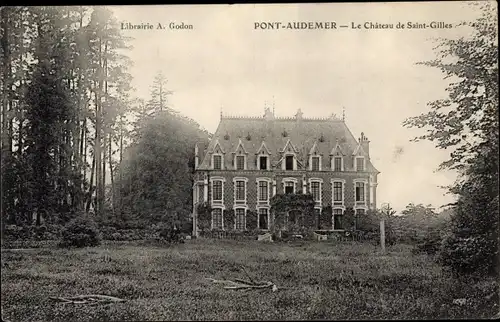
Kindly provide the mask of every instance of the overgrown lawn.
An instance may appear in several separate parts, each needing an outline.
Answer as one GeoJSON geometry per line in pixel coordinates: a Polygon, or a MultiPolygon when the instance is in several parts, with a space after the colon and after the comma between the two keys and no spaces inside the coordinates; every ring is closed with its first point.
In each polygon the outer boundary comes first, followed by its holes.
{"type": "Polygon", "coordinates": [[[40,249],[28,251],[2,251],[2,318],[12,321],[136,320],[293,320],[316,319],[395,319],[490,318],[498,311],[498,285],[492,280],[473,281],[469,279],[460,280],[447,276],[428,256],[411,254],[411,247],[403,245],[389,247],[386,254],[381,254],[376,246],[365,244],[349,244],[308,242],[291,244],[205,240],[193,240],[181,245],[159,247],[112,243],[96,248],[72,250],[58,249],[40,249]],[[221,285],[213,284],[205,278],[225,279],[246,278],[241,265],[256,279],[273,281],[282,290],[274,291],[252,291],[246,292],[223,289],[221,285]],[[124,303],[95,306],[57,303],[48,298],[52,296],[71,296],[84,294],[102,294],[115,296],[128,300],[124,303]],[[453,299],[467,299],[465,304],[454,304],[453,299]]]}

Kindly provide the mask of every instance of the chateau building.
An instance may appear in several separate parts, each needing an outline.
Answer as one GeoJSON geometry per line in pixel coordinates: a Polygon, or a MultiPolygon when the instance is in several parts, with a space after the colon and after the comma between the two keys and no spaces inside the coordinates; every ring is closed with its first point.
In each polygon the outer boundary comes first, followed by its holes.
{"type": "Polygon", "coordinates": [[[247,229],[247,212],[252,211],[257,212],[257,228],[265,230],[269,228],[272,217],[270,210],[270,198],[276,194],[291,193],[311,193],[315,201],[315,211],[317,216],[326,206],[331,206],[332,212],[331,230],[342,230],[342,217],[346,208],[352,208],[357,216],[361,216],[369,209],[376,208],[377,171],[370,160],[369,141],[362,132],[359,139],[355,138],[346,125],[344,120],[333,115],[328,118],[304,118],[300,109],[294,117],[277,117],[267,108],[263,117],[238,117],[222,116],[219,125],[208,146],[195,145],[195,177],[193,189],[193,220],[194,234],[197,235],[197,208],[200,203],[209,203],[212,209],[211,220],[211,229],[224,229],[224,211],[234,210],[234,229],[241,230],[247,229]]]}

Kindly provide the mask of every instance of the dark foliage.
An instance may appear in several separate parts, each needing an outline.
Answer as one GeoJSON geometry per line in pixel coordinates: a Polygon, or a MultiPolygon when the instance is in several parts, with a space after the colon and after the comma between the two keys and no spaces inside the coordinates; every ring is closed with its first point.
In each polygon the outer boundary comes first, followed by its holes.
{"type": "Polygon", "coordinates": [[[62,237],[60,245],[63,247],[92,247],[100,245],[101,241],[101,236],[96,221],[88,215],[83,214],[71,220],[64,228],[62,232],[62,237]]]}

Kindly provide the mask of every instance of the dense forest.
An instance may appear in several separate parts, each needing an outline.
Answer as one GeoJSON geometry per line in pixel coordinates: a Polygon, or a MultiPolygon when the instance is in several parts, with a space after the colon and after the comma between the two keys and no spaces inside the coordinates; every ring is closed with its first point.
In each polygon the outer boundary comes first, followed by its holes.
{"type": "Polygon", "coordinates": [[[168,90],[166,77],[160,73],[151,82],[151,95],[145,99],[136,99],[130,86],[131,78],[127,68],[133,63],[127,57],[130,38],[123,37],[111,10],[101,7],[48,7],[1,7],[0,32],[1,36],[0,57],[1,124],[2,224],[38,225],[42,223],[63,224],[79,213],[89,212],[101,219],[120,221],[162,216],[185,216],[189,204],[195,140],[208,139],[208,133],[192,120],[185,118],[169,106],[168,97],[172,92],[168,90]],[[150,181],[154,178],[161,178],[162,185],[155,185],[155,191],[151,191],[150,181]],[[163,161],[153,165],[150,160],[163,161]]]}

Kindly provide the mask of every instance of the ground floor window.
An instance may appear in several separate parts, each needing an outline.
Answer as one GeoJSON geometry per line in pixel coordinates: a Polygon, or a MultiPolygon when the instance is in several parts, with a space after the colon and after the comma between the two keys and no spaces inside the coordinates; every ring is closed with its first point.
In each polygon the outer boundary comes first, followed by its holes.
{"type": "Polygon", "coordinates": [[[259,229],[269,229],[268,224],[268,209],[266,208],[259,208],[258,212],[259,218],[259,229]]]}
{"type": "Polygon", "coordinates": [[[337,230],[338,229],[343,229],[343,210],[341,209],[333,209],[333,229],[337,230]]]}
{"type": "Polygon", "coordinates": [[[239,208],[235,210],[235,221],[236,229],[239,230],[245,230],[245,209],[241,208],[239,208]]]}
{"type": "Polygon", "coordinates": [[[220,208],[216,208],[212,210],[212,225],[213,229],[222,229],[223,227],[223,220],[222,209],[220,208]]]}

